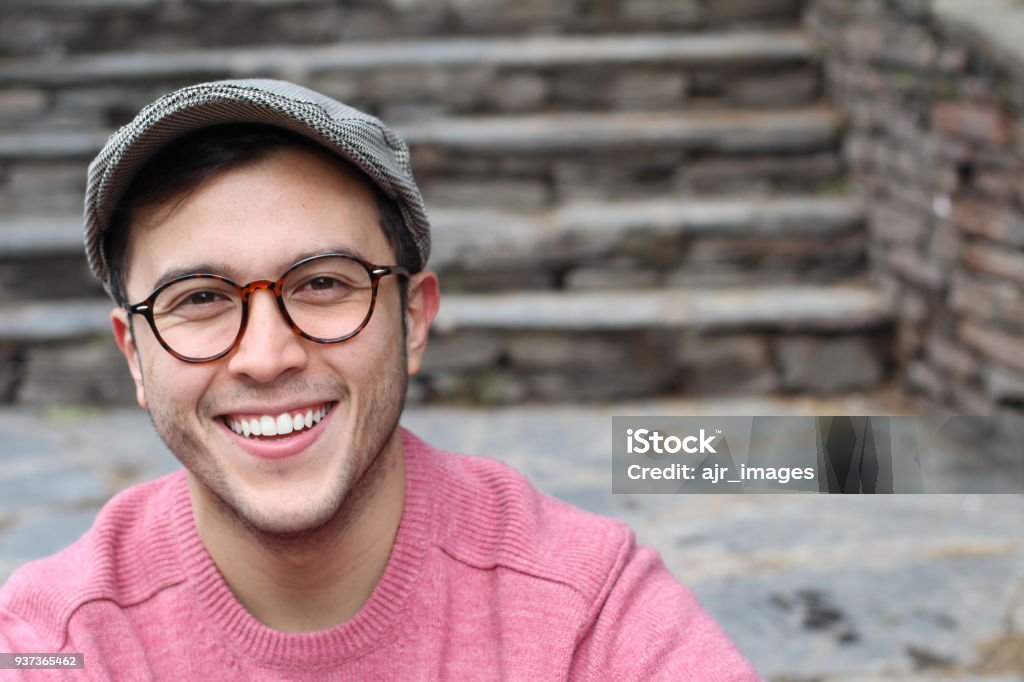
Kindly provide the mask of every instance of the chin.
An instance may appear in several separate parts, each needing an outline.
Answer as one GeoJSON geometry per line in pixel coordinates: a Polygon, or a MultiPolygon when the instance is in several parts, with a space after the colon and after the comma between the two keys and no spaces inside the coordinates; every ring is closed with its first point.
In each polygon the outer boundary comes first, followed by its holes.
{"type": "Polygon", "coordinates": [[[332,494],[316,502],[308,495],[301,498],[302,506],[297,508],[289,508],[285,500],[270,500],[244,499],[247,495],[221,495],[203,482],[224,509],[230,513],[246,530],[261,536],[283,539],[300,537],[320,530],[330,525],[339,515],[344,506],[345,493],[332,494]]]}

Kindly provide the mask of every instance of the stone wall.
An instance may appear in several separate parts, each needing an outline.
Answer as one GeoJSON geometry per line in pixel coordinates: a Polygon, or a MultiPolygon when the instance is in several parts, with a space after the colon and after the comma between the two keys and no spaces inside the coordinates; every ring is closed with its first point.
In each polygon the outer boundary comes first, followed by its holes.
{"type": "Polygon", "coordinates": [[[906,389],[938,407],[963,414],[1024,413],[1024,130],[1018,122],[1024,103],[1024,71],[1019,30],[1024,9],[1017,0],[815,0],[808,6],[807,25],[822,55],[831,99],[848,121],[844,155],[868,210],[869,256],[874,280],[899,301],[897,355],[906,389]]]}

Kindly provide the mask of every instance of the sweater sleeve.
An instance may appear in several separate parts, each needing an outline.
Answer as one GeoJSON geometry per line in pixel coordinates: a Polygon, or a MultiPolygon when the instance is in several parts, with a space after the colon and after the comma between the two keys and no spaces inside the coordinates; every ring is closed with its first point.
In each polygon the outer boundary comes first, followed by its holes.
{"type": "MultiPolygon", "coordinates": [[[[60,653],[55,651],[52,643],[47,643],[30,624],[4,608],[0,606],[0,653],[26,654],[33,653],[60,653]]],[[[5,669],[0,672],[0,680],[16,682],[26,682],[43,679],[50,680],[61,680],[70,679],[69,674],[79,673],[82,671],[52,670],[5,669]]]]}
{"type": "Polygon", "coordinates": [[[591,681],[606,680],[688,680],[706,682],[755,682],[762,680],[728,637],[700,605],[693,594],[668,571],[657,552],[650,548],[636,545],[632,531],[628,531],[627,537],[608,582],[594,607],[595,615],[576,649],[570,679],[591,681]]]}

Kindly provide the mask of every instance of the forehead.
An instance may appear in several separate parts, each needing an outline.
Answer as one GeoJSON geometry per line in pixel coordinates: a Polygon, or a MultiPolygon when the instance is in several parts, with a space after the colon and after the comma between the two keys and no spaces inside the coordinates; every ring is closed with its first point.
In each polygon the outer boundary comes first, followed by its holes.
{"type": "Polygon", "coordinates": [[[292,148],[276,151],[259,163],[221,172],[179,200],[135,211],[129,236],[128,288],[135,297],[147,293],[164,273],[173,270],[213,271],[239,281],[276,278],[292,263],[312,253],[339,250],[350,252],[374,263],[391,264],[391,251],[381,228],[378,207],[368,179],[322,152],[292,148]]]}

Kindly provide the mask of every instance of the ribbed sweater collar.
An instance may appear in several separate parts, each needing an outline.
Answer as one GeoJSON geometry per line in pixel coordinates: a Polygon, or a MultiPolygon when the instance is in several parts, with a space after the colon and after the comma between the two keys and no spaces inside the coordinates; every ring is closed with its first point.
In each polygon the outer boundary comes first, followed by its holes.
{"type": "Polygon", "coordinates": [[[280,668],[313,668],[340,662],[359,655],[397,635],[410,593],[419,576],[436,525],[431,523],[435,510],[430,492],[439,462],[428,445],[403,429],[402,438],[405,466],[405,501],[397,536],[384,572],[369,599],[353,618],[330,629],[304,633],[289,633],[272,629],[257,620],[237,601],[199,537],[184,474],[175,481],[171,496],[171,521],[181,563],[201,609],[215,631],[222,634],[225,646],[244,660],[280,668]]]}

